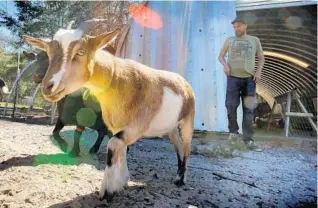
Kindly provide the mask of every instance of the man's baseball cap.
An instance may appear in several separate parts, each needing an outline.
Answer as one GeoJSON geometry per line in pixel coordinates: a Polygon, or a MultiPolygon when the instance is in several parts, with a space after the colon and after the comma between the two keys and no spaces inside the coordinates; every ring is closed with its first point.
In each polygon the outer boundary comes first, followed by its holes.
{"type": "Polygon", "coordinates": [[[246,24],[245,20],[241,17],[237,17],[232,21],[232,25],[233,24],[237,22],[241,22],[240,23],[246,24]]]}

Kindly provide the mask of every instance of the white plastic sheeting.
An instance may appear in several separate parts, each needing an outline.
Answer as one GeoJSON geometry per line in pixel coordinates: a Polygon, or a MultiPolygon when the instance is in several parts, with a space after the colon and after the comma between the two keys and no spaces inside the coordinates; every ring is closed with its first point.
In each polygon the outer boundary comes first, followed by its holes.
{"type": "MultiPolygon", "coordinates": [[[[125,38],[122,46],[117,51],[121,57],[132,59],[157,69],[177,72],[187,79],[194,89],[196,96],[196,106],[195,129],[199,130],[216,131],[228,131],[227,123],[227,115],[225,105],[226,77],[224,74],[222,65],[218,62],[218,54],[226,38],[235,34],[234,33],[231,22],[236,16],[235,1],[182,1],[168,2],[150,1],[145,4],[161,16],[163,23],[163,28],[156,30],[146,28],[134,21],[131,22],[130,28],[125,38]]],[[[238,110],[239,125],[241,126],[242,114],[241,106],[238,110]]]]}

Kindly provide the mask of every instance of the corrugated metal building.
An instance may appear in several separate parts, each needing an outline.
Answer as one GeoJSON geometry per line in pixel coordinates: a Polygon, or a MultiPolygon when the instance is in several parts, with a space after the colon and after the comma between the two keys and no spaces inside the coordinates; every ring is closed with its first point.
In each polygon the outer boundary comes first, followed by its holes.
{"type": "MultiPolygon", "coordinates": [[[[163,27],[157,30],[149,29],[132,20],[126,34],[122,38],[120,46],[117,52],[121,57],[133,59],[140,62],[157,69],[177,72],[186,78],[192,86],[196,94],[196,106],[195,129],[199,130],[216,131],[228,131],[227,122],[227,115],[225,105],[226,78],[223,72],[223,67],[218,61],[218,54],[226,38],[235,34],[230,22],[236,17],[236,13],[243,12],[249,10],[271,8],[286,6],[292,6],[316,3],[311,1],[273,1],[263,0],[261,1],[175,1],[170,2],[150,1],[144,3],[150,8],[155,11],[161,16],[163,23],[163,27]]],[[[257,86],[257,92],[267,100],[271,106],[273,103],[273,89],[263,83],[257,86]]],[[[238,122],[241,128],[242,112],[241,105],[238,110],[238,122]]]]}
{"type": "MultiPolygon", "coordinates": [[[[265,64],[263,69],[261,82],[257,85],[257,91],[272,107],[274,102],[281,108],[284,113],[287,111],[287,92],[295,89],[303,104],[308,112],[313,114],[313,123],[304,117],[290,117],[291,124],[290,128],[291,134],[296,135],[312,136],[316,135],[315,127],[312,124],[317,122],[317,108],[314,106],[317,105],[317,1],[251,1],[237,1],[237,13],[248,21],[248,34],[256,36],[260,39],[263,47],[265,58],[265,64]]],[[[303,112],[299,105],[295,100],[291,100],[291,112],[303,112]]]]}
{"type": "Polygon", "coordinates": [[[177,72],[187,79],[194,89],[196,96],[196,106],[195,129],[214,131],[227,131],[227,118],[225,106],[225,95],[226,79],[221,66],[218,61],[218,54],[221,47],[226,38],[234,34],[232,27],[230,23],[235,17],[235,2],[213,2],[209,1],[203,2],[167,2],[149,1],[146,6],[159,13],[163,22],[163,27],[158,30],[148,29],[139,24],[134,21],[131,22],[130,28],[120,52],[121,57],[130,58],[160,70],[165,70],[177,72]]]}
{"type": "Polygon", "coordinates": [[[236,10],[239,11],[257,10],[262,9],[268,9],[279,8],[288,7],[301,6],[317,4],[317,1],[313,0],[236,0],[236,10]]]}

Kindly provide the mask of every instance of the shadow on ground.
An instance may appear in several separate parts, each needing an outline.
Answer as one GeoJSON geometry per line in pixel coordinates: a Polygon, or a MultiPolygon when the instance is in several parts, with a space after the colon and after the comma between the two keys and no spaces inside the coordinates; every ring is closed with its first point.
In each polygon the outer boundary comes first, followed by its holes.
{"type": "Polygon", "coordinates": [[[101,164],[98,163],[98,160],[96,160],[92,157],[73,157],[67,154],[63,153],[59,153],[55,154],[46,154],[28,155],[17,157],[13,157],[7,160],[0,163],[0,171],[7,169],[11,167],[24,166],[31,166],[35,167],[37,166],[49,164],[54,165],[58,165],[73,166],[78,165],[84,163],[95,166],[95,167],[99,169],[101,165],[101,164]]]}

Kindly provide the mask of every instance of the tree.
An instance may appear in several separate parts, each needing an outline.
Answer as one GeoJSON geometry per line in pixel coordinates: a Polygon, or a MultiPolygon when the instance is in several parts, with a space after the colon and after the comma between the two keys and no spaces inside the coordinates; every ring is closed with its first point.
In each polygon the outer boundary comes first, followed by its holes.
{"type": "MultiPolygon", "coordinates": [[[[22,35],[27,35],[37,37],[43,37],[52,38],[58,29],[62,28],[66,28],[71,21],[74,21],[74,27],[76,27],[83,21],[94,18],[99,18],[106,19],[108,22],[100,29],[103,31],[109,31],[119,27],[127,23],[128,17],[128,7],[130,3],[126,1],[41,1],[12,1],[17,11],[15,15],[11,15],[0,8],[0,23],[10,30],[13,33],[14,37],[8,37],[0,34],[0,49],[6,48],[8,44],[15,49],[10,53],[0,50],[1,57],[0,64],[0,76],[5,79],[10,87],[15,79],[17,70],[17,51],[35,49],[22,41],[22,35]]],[[[35,88],[35,86],[32,81],[32,70],[28,73],[24,74],[20,83],[19,97],[30,95],[35,88]]],[[[22,56],[20,68],[22,69],[25,64],[28,62],[22,56]]]]}
{"type": "Polygon", "coordinates": [[[43,13],[44,9],[43,4],[42,6],[40,2],[18,1],[14,1],[15,7],[16,7],[18,12],[17,15],[17,19],[12,16],[11,16],[4,11],[0,11],[0,22],[4,25],[15,34],[16,34],[21,37],[22,34],[38,33],[41,32],[37,27],[36,29],[37,20],[41,15],[43,13]]]}
{"type": "Polygon", "coordinates": [[[77,26],[84,21],[93,18],[102,18],[108,20],[109,23],[105,25],[105,30],[111,30],[122,25],[127,23],[129,2],[121,1],[100,1],[102,2],[94,1],[45,1],[41,2],[35,1],[15,1],[13,2],[17,10],[16,18],[15,18],[4,11],[0,9],[0,22],[4,25],[16,35],[19,37],[20,44],[22,44],[21,39],[22,35],[27,35],[39,37],[52,37],[59,28],[65,28],[71,21],[75,21],[75,26],[77,26]]]}

